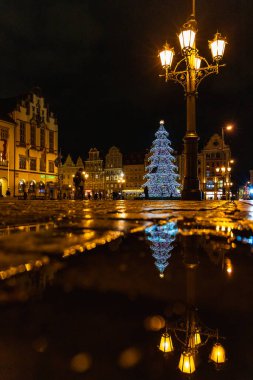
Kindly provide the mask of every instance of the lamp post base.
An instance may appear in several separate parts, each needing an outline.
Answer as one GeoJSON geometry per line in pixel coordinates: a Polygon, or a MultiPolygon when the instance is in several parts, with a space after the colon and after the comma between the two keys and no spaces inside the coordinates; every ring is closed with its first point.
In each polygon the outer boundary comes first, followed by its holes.
{"type": "Polygon", "coordinates": [[[183,188],[181,196],[182,200],[202,200],[203,198],[202,193],[199,188],[199,181],[198,179],[194,179],[184,178],[184,188],[183,188]]]}
{"type": "Polygon", "coordinates": [[[183,191],[182,189],[182,194],[181,196],[182,200],[202,200],[202,192],[200,190],[196,189],[184,189],[183,191]]]}

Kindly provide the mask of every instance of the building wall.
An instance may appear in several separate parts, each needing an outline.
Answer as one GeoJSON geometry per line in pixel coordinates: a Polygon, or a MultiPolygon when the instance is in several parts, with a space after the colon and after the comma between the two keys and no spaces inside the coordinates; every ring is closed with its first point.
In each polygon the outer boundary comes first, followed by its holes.
{"type": "Polygon", "coordinates": [[[39,196],[45,191],[47,187],[50,192],[52,187],[56,190],[58,182],[58,170],[55,165],[55,161],[58,155],[58,127],[57,122],[53,114],[49,111],[48,107],[45,103],[45,99],[41,96],[39,92],[34,91],[19,99],[8,114],[12,120],[12,122],[7,123],[2,120],[0,122],[1,128],[6,128],[8,123],[9,134],[8,141],[8,165],[7,169],[0,166],[0,178],[6,175],[7,170],[8,184],[12,195],[18,196],[22,194],[24,190],[34,195],[39,196]]]}
{"type": "Polygon", "coordinates": [[[123,165],[123,171],[125,175],[126,182],[125,183],[125,188],[124,192],[127,198],[128,197],[134,197],[138,196],[143,193],[143,190],[142,185],[144,184],[145,180],[144,181],[145,168],[144,163],[142,164],[127,164],[123,165]]]}
{"type": "Polygon", "coordinates": [[[119,193],[123,192],[122,191],[125,187],[125,175],[122,168],[122,154],[118,148],[114,146],[109,149],[109,150],[106,156],[105,162],[104,177],[105,181],[104,183],[106,196],[110,197],[113,192],[119,193]]]}
{"type": "Polygon", "coordinates": [[[64,163],[61,164],[59,168],[59,176],[61,180],[63,196],[65,197],[65,193],[69,198],[74,191],[74,188],[73,179],[78,168],[81,167],[83,168],[83,163],[79,161],[75,164],[72,159],[70,155],[68,155],[64,163]]]}
{"type": "Polygon", "coordinates": [[[89,152],[89,157],[85,162],[85,171],[88,175],[88,177],[85,183],[85,188],[86,194],[89,193],[93,196],[97,193],[104,193],[104,180],[103,161],[99,156],[99,152],[96,148],[92,148],[89,152]]]}
{"type": "Polygon", "coordinates": [[[253,184],[253,170],[250,170],[250,182],[252,186],[253,184]]]}
{"type": "MultiPolygon", "coordinates": [[[[205,199],[219,199],[224,196],[224,192],[229,193],[232,186],[231,177],[233,173],[233,167],[231,162],[231,152],[230,147],[226,144],[224,142],[219,134],[213,134],[210,138],[202,150],[198,155],[198,176],[200,183],[200,189],[203,193],[205,199]],[[216,172],[216,168],[220,168],[224,167],[225,171],[216,172]]],[[[183,185],[185,159],[184,154],[177,156],[181,185],[183,185]]]]}
{"type": "Polygon", "coordinates": [[[14,157],[13,153],[10,148],[14,146],[14,124],[0,119],[0,196],[5,196],[7,190],[9,186],[12,194],[13,194],[13,174],[10,169],[14,167],[14,157]]]}

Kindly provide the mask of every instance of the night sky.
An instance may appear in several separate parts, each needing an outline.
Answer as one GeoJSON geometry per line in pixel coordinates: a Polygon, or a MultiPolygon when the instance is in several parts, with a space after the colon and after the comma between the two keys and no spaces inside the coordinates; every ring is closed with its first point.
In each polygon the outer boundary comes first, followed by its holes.
{"type": "MultiPolygon", "coordinates": [[[[5,98],[25,93],[35,86],[39,86],[59,121],[59,144],[64,155],[71,153],[75,159],[79,154],[86,159],[90,147],[97,147],[104,155],[110,146],[116,145],[125,153],[132,151],[140,151],[150,147],[160,119],[164,119],[173,146],[179,153],[182,149],[182,140],[185,130],[185,118],[186,108],[183,90],[180,86],[172,82],[165,83],[163,79],[158,77],[162,70],[156,54],[166,40],[180,53],[179,45],[176,34],[191,12],[191,0],[185,0],[30,0],[1,0],[0,5],[0,97],[5,98]]],[[[253,81],[252,62],[253,55],[251,30],[252,24],[253,0],[220,0],[204,1],[196,0],[198,28],[197,46],[201,54],[212,61],[207,42],[218,29],[228,40],[224,61],[227,65],[218,76],[210,76],[200,85],[197,109],[197,128],[201,147],[214,132],[220,132],[223,125],[233,122],[236,130],[225,138],[231,145],[233,156],[236,160],[235,175],[242,183],[248,179],[249,169],[253,169],[252,128],[253,81]]]]}

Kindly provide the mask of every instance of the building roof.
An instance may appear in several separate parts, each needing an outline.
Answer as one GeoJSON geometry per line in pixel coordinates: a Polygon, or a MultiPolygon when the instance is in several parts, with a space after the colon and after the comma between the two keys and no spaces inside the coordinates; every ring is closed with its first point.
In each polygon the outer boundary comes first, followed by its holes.
{"type": "Polygon", "coordinates": [[[8,98],[4,98],[0,99],[0,119],[11,122],[14,122],[10,114],[22,103],[20,102],[25,102],[25,103],[31,100],[32,100],[32,95],[34,94],[38,96],[39,97],[43,97],[41,89],[38,87],[33,87],[29,92],[21,94],[20,95],[8,98]]]}
{"type": "Polygon", "coordinates": [[[66,159],[66,160],[62,166],[67,167],[65,166],[70,167],[75,167],[75,165],[69,153],[66,159]]]}

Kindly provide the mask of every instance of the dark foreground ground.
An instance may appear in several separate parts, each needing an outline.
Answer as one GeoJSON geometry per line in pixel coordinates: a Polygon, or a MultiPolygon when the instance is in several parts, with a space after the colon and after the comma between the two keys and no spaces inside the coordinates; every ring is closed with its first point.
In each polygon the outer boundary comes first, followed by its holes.
{"type": "Polygon", "coordinates": [[[10,201],[2,200],[0,207],[0,380],[73,380],[77,379],[98,380],[134,380],[187,379],[177,368],[182,344],[173,337],[175,352],[166,358],[157,348],[165,322],[173,329],[180,319],[186,320],[189,308],[196,310],[196,319],[200,325],[219,330],[229,360],[219,372],[208,360],[213,338],[200,348],[196,358],[197,368],[192,378],[197,380],[208,379],[253,380],[252,348],[253,334],[252,320],[253,316],[253,204],[249,202],[172,202],[119,201],[115,202],[61,201],[10,201]]]}

